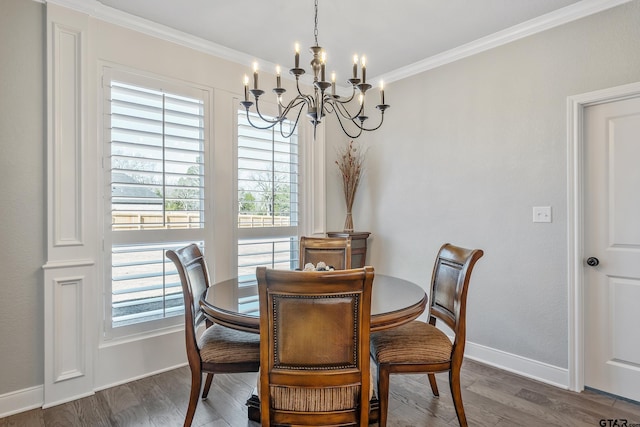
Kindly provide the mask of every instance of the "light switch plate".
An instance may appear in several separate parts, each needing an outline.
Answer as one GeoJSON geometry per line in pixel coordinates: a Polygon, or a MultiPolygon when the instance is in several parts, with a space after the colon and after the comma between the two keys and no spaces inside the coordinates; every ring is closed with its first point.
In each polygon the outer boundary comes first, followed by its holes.
{"type": "Polygon", "coordinates": [[[552,222],[551,211],[551,206],[539,206],[537,207],[533,207],[533,222],[544,223],[548,223],[552,222]]]}

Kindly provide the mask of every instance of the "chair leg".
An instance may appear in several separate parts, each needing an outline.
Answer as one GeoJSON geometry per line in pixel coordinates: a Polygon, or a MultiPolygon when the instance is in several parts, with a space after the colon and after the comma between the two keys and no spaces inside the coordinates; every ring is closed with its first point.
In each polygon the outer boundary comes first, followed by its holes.
{"type": "Polygon", "coordinates": [[[381,364],[378,364],[378,392],[379,408],[379,412],[378,427],[386,427],[388,410],[389,402],[389,379],[390,374],[388,369],[381,364]]]}
{"type": "Polygon", "coordinates": [[[184,423],[184,427],[189,427],[191,426],[199,399],[202,377],[201,372],[199,371],[192,370],[191,387],[190,394],[189,403],[184,423]]]}
{"type": "Polygon", "coordinates": [[[468,427],[462,399],[461,389],[460,374],[460,368],[451,367],[453,368],[449,371],[449,377],[450,387],[454,405],[459,423],[461,427],[468,427]]]}
{"type": "Polygon", "coordinates": [[[435,376],[435,374],[429,372],[428,377],[432,391],[434,395],[434,396],[439,397],[439,393],[437,384],[435,376]]]}
{"type": "Polygon", "coordinates": [[[213,380],[214,374],[212,373],[207,373],[207,375],[204,386],[202,394],[202,399],[206,399],[208,396],[209,391],[213,380]]]}

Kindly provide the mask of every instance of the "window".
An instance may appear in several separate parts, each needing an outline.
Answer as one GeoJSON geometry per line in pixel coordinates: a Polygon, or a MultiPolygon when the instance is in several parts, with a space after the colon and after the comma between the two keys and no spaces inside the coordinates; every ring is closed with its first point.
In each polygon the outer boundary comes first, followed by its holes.
{"type": "MultiPolygon", "coordinates": [[[[245,110],[238,110],[238,124],[237,171],[238,207],[238,249],[239,311],[244,312],[258,311],[255,272],[257,266],[288,269],[297,268],[298,252],[299,200],[299,155],[298,138],[295,132],[288,139],[282,136],[277,125],[274,129],[262,130],[253,128],[248,123],[245,110]]],[[[290,132],[291,122],[284,122],[283,127],[285,134],[290,132]]]]}
{"type": "MultiPolygon", "coordinates": [[[[173,87],[168,83],[110,70],[105,73],[105,123],[106,127],[105,166],[105,181],[108,185],[105,206],[107,210],[105,238],[108,292],[105,307],[106,331],[145,322],[168,319],[183,312],[183,301],[180,281],[172,262],[165,257],[166,250],[180,247],[192,242],[198,242],[204,248],[204,231],[206,222],[205,199],[205,128],[206,92],[188,87],[173,87]]],[[[177,323],[178,319],[173,319],[165,324],[177,323]]]]}

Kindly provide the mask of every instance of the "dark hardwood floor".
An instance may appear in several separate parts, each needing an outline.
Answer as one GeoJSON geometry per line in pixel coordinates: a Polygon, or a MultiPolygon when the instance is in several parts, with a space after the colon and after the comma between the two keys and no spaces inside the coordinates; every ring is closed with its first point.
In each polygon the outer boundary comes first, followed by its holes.
{"type": "MultiPolygon", "coordinates": [[[[463,395],[469,426],[531,426],[610,427],[623,425],[622,420],[626,420],[627,426],[640,425],[640,404],[587,390],[579,394],[550,386],[468,360],[463,365],[463,395]],[[608,420],[619,420],[617,425],[608,420]]],[[[187,404],[190,378],[188,366],[98,392],[92,396],[43,410],[37,409],[0,419],[0,427],[19,426],[181,426],[187,404]]],[[[438,380],[441,397],[433,398],[426,375],[391,375],[389,426],[398,427],[449,427],[458,425],[448,387],[446,374],[440,374],[438,380]]],[[[193,426],[224,427],[252,427],[260,425],[247,420],[246,400],[255,384],[257,374],[216,375],[208,400],[199,402],[193,426]]]]}

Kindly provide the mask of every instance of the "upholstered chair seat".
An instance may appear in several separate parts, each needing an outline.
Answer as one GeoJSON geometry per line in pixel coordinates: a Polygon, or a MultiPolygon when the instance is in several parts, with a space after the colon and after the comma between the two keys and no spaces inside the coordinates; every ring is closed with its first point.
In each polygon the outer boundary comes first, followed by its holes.
{"type": "Polygon", "coordinates": [[[198,346],[200,350],[200,356],[203,364],[225,364],[242,363],[251,360],[259,361],[259,335],[236,330],[215,324],[204,331],[198,341],[198,346]]]}
{"type": "Polygon", "coordinates": [[[371,346],[374,358],[378,363],[387,364],[437,364],[449,362],[451,356],[452,344],[446,334],[436,327],[421,321],[414,321],[405,325],[391,329],[382,334],[373,333],[371,337],[371,346]]]}

